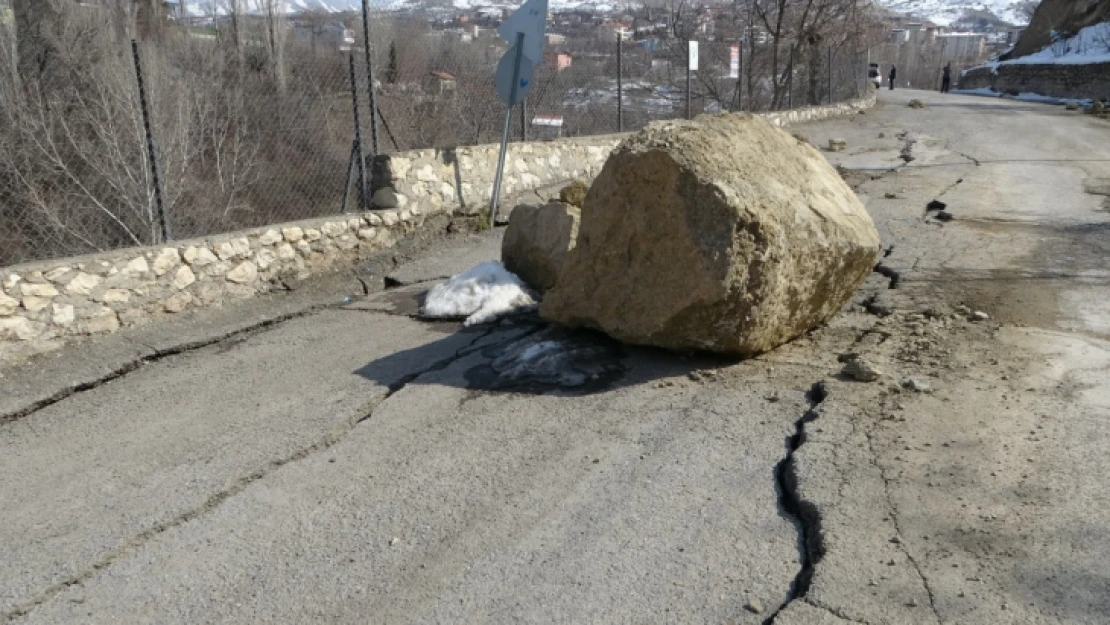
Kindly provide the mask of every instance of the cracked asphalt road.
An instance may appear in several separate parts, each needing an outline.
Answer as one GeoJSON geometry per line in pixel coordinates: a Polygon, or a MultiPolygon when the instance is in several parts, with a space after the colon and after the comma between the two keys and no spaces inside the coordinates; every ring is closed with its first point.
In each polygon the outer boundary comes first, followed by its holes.
{"type": "Polygon", "coordinates": [[[362,292],[353,281],[330,292],[285,295],[220,312],[184,330],[166,327],[70,347],[0,374],[0,544],[0,623],[576,622],[867,623],[1102,623],[1110,621],[1110,512],[1105,495],[1110,321],[1106,315],[1106,183],[1110,178],[1110,126],[1058,108],[897,90],[866,115],[806,127],[815,144],[843,136],[850,149],[830,155],[871,210],[890,253],[853,302],[830,325],[762,357],[739,363],[628,347],[611,356],[621,371],[586,390],[536,386],[494,389],[480,382],[500,350],[537,332],[529,318],[469,330],[410,318],[421,281],[457,271],[497,252],[496,237],[441,250],[394,272],[402,287],[341,306],[341,295],[362,292]],[[840,379],[838,354],[856,352],[885,372],[871,385],[840,379]],[[925,206],[941,200],[955,219],[942,223],[925,206]],[[930,387],[927,393],[902,388],[910,377],[930,387]],[[925,110],[904,107],[910,96],[926,101],[925,110]],[[969,310],[987,311],[990,321],[970,321],[969,310]]]}

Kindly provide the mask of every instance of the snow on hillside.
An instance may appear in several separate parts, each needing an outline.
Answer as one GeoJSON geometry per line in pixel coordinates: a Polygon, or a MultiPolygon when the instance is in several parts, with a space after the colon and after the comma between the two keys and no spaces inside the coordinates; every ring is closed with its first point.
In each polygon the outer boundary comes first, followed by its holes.
{"type": "Polygon", "coordinates": [[[962,17],[966,11],[972,10],[988,11],[1004,21],[1014,24],[1024,24],[1027,20],[1016,11],[1017,3],[1012,0],[983,0],[979,2],[972,0],[880,0],[880,4],[893,11],[905,14],[911,14],[921,19],[927,20],[941,26],[948,26],[962,17]]]}
{"type": "MultiPolygon", "coordinates": [[[[340,12],[356,11],[361,9],[361,0],[285,0],[286,13],[293,14],[309,11],[340,12]]],[[[188,0],[186,6],[188,14],[195,17],[202,17],[214,15],[224,15],[228,13],[229,0],[188,0]]],[[[263,0],[240,0],[241,11],[248,13],[262,13],[263,0]]],[[[402,3],[403,0],[371,0],[371,8],[391,8],[402,3]]]]}
{"type": "MultiPolygon", "coordinates": [[[[362,0],[285,0],[286,13],[293,14],[309,11],[321,11],[335,13],[361,10],[362,0]]],[[[189,14],[195,17],[228,14],[229,0],[187,0],[186,8],[189,14]]],[[[600,0],[548,0],[551,9],[570,9],[574,8],[604,12],[615,10],[614,6],[600,0]]],[[[520,5],[523,0],[454,0],[454,6],[460,9],[483,6],[502,6],[512,8],[520,5]]],[[[408,3],[408,0],[370,0],[370,8],[375,9],[394,9],[408,3]]],[[[239,0],[242,11],[249,13],[262,13],[263,0],[239,0]]],[[[170,4],[175,4],[180,0],[170,0],[170,4]]]]}
{"type": "Polygon", "coordinates": [[[996,68],[1000,65],[1029,64],[1073,64],[1110,63],[1110,21],[1082,28],[1074,37],[1060,40],[1035,53],[1001,62],[996,61],[984,64],[989,67],[996,68]]]}

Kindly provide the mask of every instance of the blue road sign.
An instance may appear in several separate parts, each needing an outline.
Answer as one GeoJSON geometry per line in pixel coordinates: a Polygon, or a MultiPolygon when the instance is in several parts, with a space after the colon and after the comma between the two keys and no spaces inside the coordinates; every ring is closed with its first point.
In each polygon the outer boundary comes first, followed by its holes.
{"type": "Polygon", "coordinates": [[[525,56],[521,55],[515,95],[510,102],[513,83],[514,71],[514,66],[517,56],[517,49],[514,45],[503,56],[499,62],[495,77],[495,85],[500,98],[510,107],[515,106],[524,100],[531,89],[534,79],[534,63],[525,56]]]}

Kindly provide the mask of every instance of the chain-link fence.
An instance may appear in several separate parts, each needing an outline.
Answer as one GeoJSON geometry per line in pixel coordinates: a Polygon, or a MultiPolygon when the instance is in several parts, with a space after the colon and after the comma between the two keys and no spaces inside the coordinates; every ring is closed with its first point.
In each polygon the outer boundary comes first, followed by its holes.
{"type": "MultiPolygon", "coordinates": [[[[498,16],[485,23],[443,23],[427,16],[369,15],[373,55],[365,55],[362,14],[287,14],[278,0],[258,0],[253,13],[171,17],[143,9],[164,4],[115,1],[25,0],[12,11],[0,4],[0,265],[160,242],[342,212],[360,205],[359,169],[376,152],[493,143],[500,139],[505,112],[493,86],[492,74],[508,46],[495,35],[498,16]],[[371,57],[376,115],[370,116],[367,58],[371,57]]],[[[634,130],[651,121],[720,110],[765,110],[842,100],[862,94],[867,60],[849,50],[812,46],[796,57],[749,39],[742,45],[703,40],[697,72],[688,72],[687,41],[656,36],[627,39],[604,24],[553,33],[524,107],[513,115],[512,140],[542,140],[634,130]]]]}

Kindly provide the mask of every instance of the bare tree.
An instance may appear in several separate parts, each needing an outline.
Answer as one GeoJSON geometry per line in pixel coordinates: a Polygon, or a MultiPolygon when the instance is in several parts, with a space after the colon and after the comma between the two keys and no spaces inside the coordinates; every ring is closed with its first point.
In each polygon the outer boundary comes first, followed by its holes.
{"type": "MultiPolygon", "coordinates": [[[[227,10],[230,29],[230,36],[238,68],[242,67],[244,62],[243,35],[243,16],[241,4],[242,0],[228,0],[227,10]]],[[[215,4],[213,3],[212,9],[214,19],[216,14],[215,4]]]]}
{"type": "Polygon", "coordinates": [[[264,36],[265,45],[272,77],[279,93],[284,94],[287,86],[287,76],[285,64],[285,45],[287,30],[287,25],[285,17],[285,0],[262,0],[262,5],[265,31],[264,36]]]}
{"type": "MultiPolygon", "coordinates": [[[[37,36],[49,54],[19,90],[6,81],[0,81],[0,99],[14,104],[0,108],[0,190],[0,205],[13,212],[2,221],[21,230],[37,256],[153,243],[158,240],[154,187],[129,44],[117,37],[117,24],[123,14],[114,10],[125,3],[88,10],[61,0],[46,0],[55,12],[39,23],[37,36]]],[[[143,64],[159,157],[166,211],[184,220],[207,220],[234,205],[238,194],[251,177],[256,149],[249,145],[242,105],[220,88],[214,88],[224,71],[215,64],[186,63],[184,59],[220,58],[190,46],[207,45],[181,37],[142,47],[143,64]],[[177,209],[203,196],[203,211],[177,209]],[[215,170],[205,181],[198,174],[215,170]]],[[[1,55],[1,74],[13,71],[14,56],[1,55]]]]}

